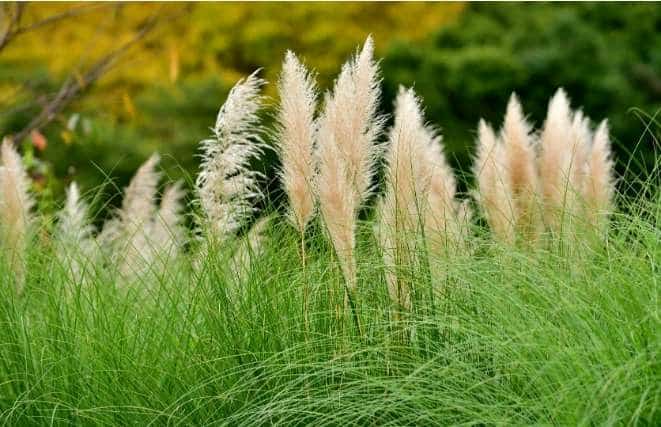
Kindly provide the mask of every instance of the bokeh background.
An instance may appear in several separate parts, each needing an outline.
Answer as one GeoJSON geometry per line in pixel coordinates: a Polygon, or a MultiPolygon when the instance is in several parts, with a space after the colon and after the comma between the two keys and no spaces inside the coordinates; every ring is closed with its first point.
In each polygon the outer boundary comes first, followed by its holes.
{"type": "MultiPolygon", "coordinates": [[[[381,58],[384,89],[382,110],[389,113],[399,84],[412,85],[425,102],[427,118],[442,130],[449,159],[461,174],[464,187],[469,180],[476,125],[481,116],[499,127],[510,92],[517,92],[532,123],[542,125],[548,100],[558,86],[566,87],[574,106],[581,106],[595,122],[609,118],[620,172],[634,176],[649,173],[657,160],[661,98],[661,7],[657,4],[315,3],[118,3],[0,4],[0,135],[15,135],[28,163],[42,209],[49,210],[61,203],[64,188],[73,178],[86,190],[97,195],[94,208],[100,213],[119,201],[116,190],[126,185],[134,171],[154,150],[162,154],[165,173],[172,179],[194,175],[199,162],[197,142],[206,137],[230,86],[259,67],[270,84],[266,89],[273,106],[278,102],[275,85],[285,50],[294,49],[317,74],[321,89],[329,89],[342,64],[371,33],[375,39],[377,56],[381,58]]],[[[257,167],[272,169],[275,161],[272,155],[257,167]]],[[[277,193],[277,183],[270,182],[271,192],[277,193]]]]}

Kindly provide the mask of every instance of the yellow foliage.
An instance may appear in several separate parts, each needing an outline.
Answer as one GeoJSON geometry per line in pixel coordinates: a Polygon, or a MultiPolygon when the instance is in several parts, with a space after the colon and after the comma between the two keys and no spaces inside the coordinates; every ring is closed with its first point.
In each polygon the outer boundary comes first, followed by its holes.
{"type": "MultiPolygon", "coordinates": [[[[162,21],[148,41],[136,47],[120,65],[97,83],[92,102],[102,97],[113,114],[134,116],[135,112],[131,99],[145,86],[168,85],[182,79],[216,75],[231,82],[259,67],[264,67],[264,77],[273,82],[276,78],[286,49],[293,49],[316,71],[323,86],[327,87],[342,63],[369,34],[373,34],[378,51],[395,38],[414,39],[423,37],[455,18],[464,6],[459,3],[199,3],[192,4],[170,3],[85,3],[40,3],[27,5],[23,22],[30,23],[72,8],[85,8],[85,13],[22,35],[10,44],[0,55],[0,63],[35,63],[45,67],[57,79],[65,78],[69,73],[83,70],[103,55],[131,38],[144,20],[156,13],[162,15],[162,21]]],[[[0,96],[12,89],[3,87],[0,96]]]]}

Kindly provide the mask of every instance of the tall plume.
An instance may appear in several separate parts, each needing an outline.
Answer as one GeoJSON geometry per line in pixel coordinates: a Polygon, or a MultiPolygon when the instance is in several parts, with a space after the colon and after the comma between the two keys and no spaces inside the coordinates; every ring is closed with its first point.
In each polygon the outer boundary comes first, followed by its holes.
{"type": "Polygon", "coordinates": [[[262,136],[263,130],[259,123],[258,112],[261,106],[260,88],[266,82],[256,76],[256,72],[247,78],[238,82],[232,89],[218,114],[212,137],[201,142],[202,154],[201,168],[197,181],[197,190],[209,230],[215,235],[223,239],[234,234],[255,211],[254,200],[262,196],[257,180],[260,174],[249,169],[250,160],[261,153],[263,147],[262,136]]]}
{"type": "Polygon", "coordinates": [[[484,120],[480,120],[478,128],[477,156],[474,167],[474,173],[477,179],[478,187],[478,201],[484,213],[491,230],[497,240],[507,244],[513,244],[515,240],[515,227],[517,214],[511,185],[507,175],[507,164],[505,146],[496,136],[492,128],[484,120]]]}
{"type": "Polygon", "coordinates": [[[546,120],[540,138],[540,151],[539,165],[544,205],[544,220],[546,224],[553,232],[558,233],[567,228],[570,222],[578,213],[577,195],[582,186],[577,182],[580,178],[584,158],[582,146],[586,123],[581,113],[575,115],[571,112],[569,101],[563,89],[559,89],[550,100],[546,120]]]}
{"type": "Polygon", "coordinates": [[[31,211],[35,203],[30,193],[30,180],[24,168],[21,157],[16,150],[12,141],[8,138],[4,138],[1,146],[0,187],[0,241],[7,256],[9,264],[16,276],[17,291],[22,292],[25,272],[25,253],[27,248],[30,231],[33,220],[31,211]]]}
{"type": "Polygon", "coordinates": [[[542,227],[541,216],[541,201],[539,197],[539,179],[536,161],[536,154],[533,147],[532,132],[531,127],[525,119],[521,106],[516,95],[512,94],[508,103],[501,136],[504,146],[504,157],[506,173],[504,179],[509,180],[508,187],[512,192],[512,197],[514,205],[516,234],[525,241],[533,241],[537,239],[542,227]]]}
{"type": "Polygon", "coordinates": [[[67,189],[65,205],[58,214],[58,222],[55,233],[55,237],[58,247],[56,247],[58,257],[66,268],[71,280],[77,284],[84,278],[86,268],[94,260],[95,246],[92,236],[94,229],[89,220],[88,206],[81,197],[79,189],[76,183],[72,182],[67,189]]]}
{"type": "Polygon", "coordinates": [[[297,58],[293,52],[288,51],[283,64],[283,68],[279,83],[280,105],[278,113],[278,136],[276,140],[282,164],[280,175],[290,206],[290,220],[302,235],[308,223],[314,214],[315,204],[315,170],[314,151],[315,129],[314,116],[316,105],[316,86],[313,78],[297,58]]]}
{"type": "Polygon", "coordinates": [[[601,234],[605,233],[608,223],[608,216],[614,209],[613,199],[615,191],[615,181],[613,175],[614,164],[612,158],[610,146],[608,125],[606,120],[603,120],[595,132],[590,149],[587,166],[587,171],[584,186],[584,197],[587,221],[601,234]]]}
{"type": "Polygon", "coordinates": [[[363,48],[356,57],[345,64],[334,86],[333,93],[325,95],[325,107],[318,121],[318,154],[319,168],[318,185],[320,209],[336,252],[348,286],[351,291],[356,288],[356,263],[354,254],[356,218],[359,207],[371,193],[374,174],[379,151],[375,143],[382,129],[384,120],[376,113],[380,95],[378,67],[373,58],[373,41],[369,36],[363,48]]]}
{"type": "Polygon", "coordinates": [[[161,175],[155,170],[161,158],[155,153],[144,163],[139,168],[126,189],[122,205],[114,217],[105,224],[102,231],[98,237],[100,245],[111,247],[111,261],[118,263],[120,271],[123,275],[131,276],[141,272],[151,261],[152,252],[149,241],[149,234],[156,211],[156,203],[157,187],[161,175]]]}
{"type": "Polygon", "coordinates": [[[181,181],[178,181],[165,189],[162,196],[158,212],[153,220],[150,236],[150,244],[156,256],[165,260],[169,260],[176,255],[177,251],[185,242],[185,230],[183,224],[183,200],[185,196],[181,181]]]}
{"type": "Polygon", "coordinates": [[[446,243],[458,237],[458,205],[454,198],[456,190],[455,179],[443,155],[440,138],[431,128],[425,125],[420,103],[413,90],[400,87],[395,103],[395,122],[390,132],[388,150],[386,155],[387,165],[386,175],[387,179],[385,196],[379,205],[379,236],[387,269],[386,276],[390,295],[394,302],[406,309],[410,309],[411,301],[409,282],[404,274],[393,271],[398,266],[415,268],[419,263],[418,255],[422,252],[423,245],[422,236],[426,238],[430,250],[436,252],[447,248],[446,243]]]}

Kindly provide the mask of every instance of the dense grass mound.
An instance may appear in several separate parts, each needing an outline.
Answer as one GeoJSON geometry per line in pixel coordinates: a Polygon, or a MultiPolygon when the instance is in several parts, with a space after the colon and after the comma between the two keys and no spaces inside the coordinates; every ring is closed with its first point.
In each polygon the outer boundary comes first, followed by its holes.
{"type": "Polygon", "coordinates": [[[388,296],[383,263],[368,222],[361,224],[358,242],[358,285],[354,312],[345,309],[342,273],[318,223],[307,231],[307,266],[301,267],[298,236],[281,221],[272,221],[259,254],[254,253],[249,267],[237,267],[230,258],[235,243],[218,247],[210,241],[205,258],[192,249],[180,261],[121,285],[111,267],[88,272],[84,283],[70,283],[67,272],[47,243],[36,243],[29,254],[24,294],[17,296],[8,264],[0,266],[0,418],[5,425],[53,424],[106,425],[226,424],[231,425],[414,425],[453,424],[656,425],[661,418],[659,279],[661,199],[656,185],[615,215],[607,242],[596,244],[589,237],[560,247],[510,249],[497,245],[477,226],[472,255],[429,259],[429,264],[440,263],[446,272],[443,283],[431,283],[428,266],[410,272],[413,311],[396,313],[388,296]],[[303,311],[305,294],[309,295],[307,314],[303,311]]]}

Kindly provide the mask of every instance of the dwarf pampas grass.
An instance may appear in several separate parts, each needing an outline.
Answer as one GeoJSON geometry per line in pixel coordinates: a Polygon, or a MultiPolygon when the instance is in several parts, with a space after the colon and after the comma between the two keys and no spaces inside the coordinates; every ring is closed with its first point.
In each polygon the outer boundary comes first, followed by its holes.
{"type": "Polygon", "coordinates": [[[503,126],[498,139],[487,124],[481,121],[479,127],[478,155],[475,170],[478,182],[478,200],[495,236],[499,241],[510,244],[519,241],[527,242],[536,241],[541,229],[539,190],[539,180],[531,127],[526,120],[516,94],[512,94],[508,103],[503,126]]]}
{"type": "Polygon", "coordinates": [[[0,156],[1,160],[0,171],[0,242],[5,253],[10,267],[15,274],[17,290],[20,294],[23,287],[25,271],[25,252],[27,248],[31,227],[33,220],[31,211],[35,203],[30,193],[30,180],[24,168],[21,157],[16,150],[10,138],[4,138],[2,143],[0,156]]]}
{"type": "Polygon", "coordinates": [[[288,51],[286,55],[279,83],[280,105],[278,113],[278,136],[276,140],[282,164],[280,176],[289,201],[290,211],[289,216],[290,220],[302,236],[308,223],[314,214],[316,196],[314,188],[315,175],[314,148],[315,129],[314,116],[316,104],[316,88],[313,78],[292,52],[288,51]]]}
{"type": "Polygon", "coordinates": [[[419,255],[424,252],[425,247],[436,255],[443,255],[458,248],[453,244],[463,240],[463,229],[458,218],[460,207],[455,200],[456,186],[455,178],[443,155],[440,137],[429,127],[425,125],[420,103],[413,90],[400,87],[395,104],[395,121],[389,137],[386,175],[387,179],[385,196],[379,205],[379,224],[378,229],[385,262],[389,269],[386,274],[390,296],[395,303],[406,309],[410,309],[411,301],[409,282],[405,276],[391,270],[396,266],[420,267],[419,255]]]}
{"type": "Polygon", "coordinates": [[[201,142],[202,154],[201,169],[197,179],[197,190],[206,222],[205,226],[216,238],[225,239],[235,233],[255,211],[254,200],[262,196],[257,180],[260,174],[249,169],[250,160],[262,152],[263,145],[262,138],[263,130],[259,123],[258,112],[261,106],[262,98],[259,93],[264,81],[254,73],[246,79],[238,82],[232,89],[218,114],[212,137],[201,142]]]}
{"type": "Polygon", "coordinates": [[[539,175],[537,170],[536,155],[533,145],[532,129],[525,118],[520,104],[516,95],[512,94],[508,103],[501,135],[502,142],[504,146],[504,155],[506,178],[509,182],[508,188],[512,191],[512,195],[515,226],[517,235],[525,242],[529,242],[537,240],[542,228],[540,205],[541,201],[539,195],[539,175]]]}
{"type": "Polygon", "coordinates": [[[570,225],[579,214],[579,196],[582,186],[582,178],[586,157],[584,153],[588,129],[586,120],[580,112],[574,115],[571,111],[569,101],[564,90],[559,89],[550,100],[546,120],[540,138],[540,149],[539,166],[544,204],[544,220],[549,229],[557,235],[567,232],[570,225]]]}
{"type": "Polygon", "coordinates": [[[156,210],[156,201],[157,190],[160,174],[155,170],[160,159],[159,155],[155,153],[144,163],[139,168],[126,189],[121,208],[116,212],[115,217],[106,222],[98,238],[99,244],[110,249],[110,260],[119,267],[119,272],[124,276],[130,277],[142,272],[151,261],[152,251],[149,240],[149,235],[156,210]]]}
{"type": "Polygon", "coordinates": [[[607,216],[613,209],[613,196],[615,191],[613,173],[613,163],[611,159],[607,124],[603,121],[594,134],[590,127],[590,119],[580,111],[573,112],[570,108],[569,101],[564,91],[559,89],[550,102],[546,121],[541,136],[540,173],[543,191],[545,223],[554,234],[563,237],[573,237],[578,226],[591,228],[600,233],[604,233],[607,223],[607,216]]]}
{"type": "Polygon", "coordinates": [[[76,183],[72,182],[67,189],[65,205],[58,213],[58,221],[54,236],[56,244],[57,255],[66,270],[70,280],[75,283],[79,283],[83,280],[87,268],[95,260],[96,245],[93,239],[94,228],[91,224],[89,219],[88,206],[81,197],[79,189],[76,183]]]}
{"type": "Polygon", "coordinates": [[[383,119],[376,111],[380,95],[378,68],[373,59],[373,39],[368,38],[363,48],[356,57],[345,64],[334,86],[333,93],[325,95],[325,107],[318,121],[318,148],[317,152],[319,165],[318,185],[320,210],[340,263],[348,289],[352,293],[356,286],[355,233],[358,209],[372,191],[372,181],[379,152],[375,142],[383,126],[383,119]]]}
{"type": "Polygon", "coordinates": [[[498,140],[493,130],[484,120],[480,120],[478,128],[478,147],[474,170],[478,185],[478,191],[477,198],[492,232],[494,236],[498,241],[508,244],[513,244],[515,240],[515,232],[516,216],[512,190],[510,181],[507,177],[507,165],[505,148],[502,142],[498,140]]]}
{"type": "Polygon", "coordinates": [[[613,199],[615,191],[615,184],[613,174],[613,170],[614,164],[611,155],[608,127],[605,119],[598,127],[594,135],[588,158],[586,175],[583,192],[586,212],[586,216],[588,223],[594,227],[599,234],[604,234],[608,224],[608,215],[614,210],[613,199]]]}

